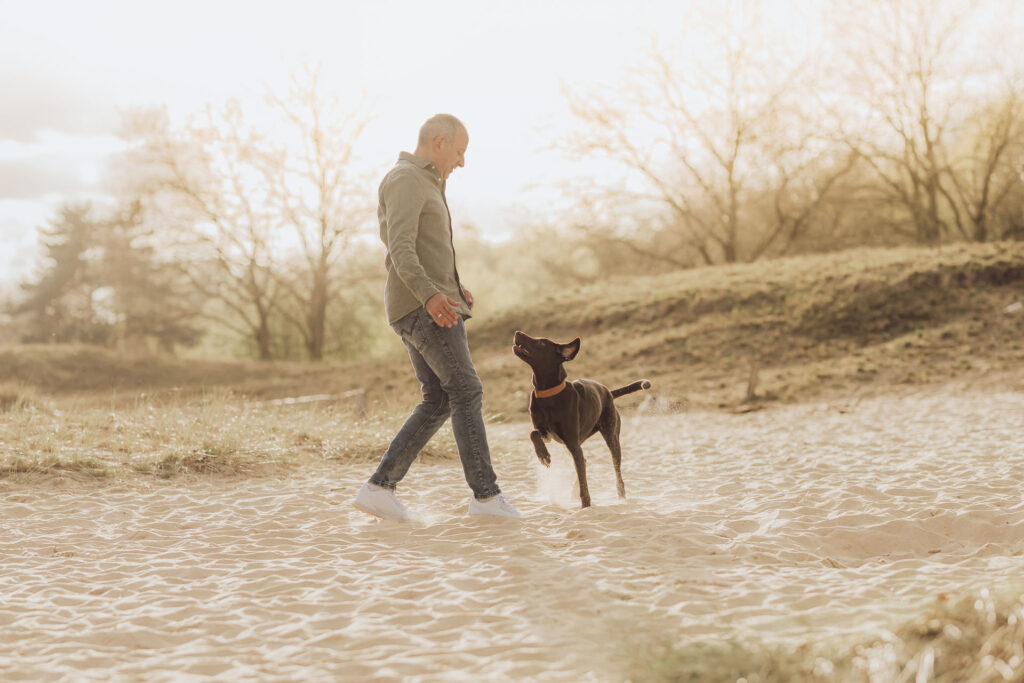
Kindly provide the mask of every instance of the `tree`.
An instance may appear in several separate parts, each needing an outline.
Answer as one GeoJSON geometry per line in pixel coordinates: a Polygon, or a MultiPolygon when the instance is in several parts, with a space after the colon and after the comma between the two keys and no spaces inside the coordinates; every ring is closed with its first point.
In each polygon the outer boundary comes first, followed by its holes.
{"type": "Polygon", "coordinates": [[[56,220],[41,232],[46,253],[39,278],[23,284],[24,298],[16,310],[29,318],[29,329],[23,336],[24,341],[81,342],[126,348],[154,341],[164,350],[171,351],[178,345],[193,345],[199,340],[199,331],[191,325],[194,313],[170,271],[156,259],[140,217],[140,204],[133,203],[101,215],[89,204],[65,205],[56,220]]]}
{"type": "Polygon", "coordinates": [[[744,12],[721,12],[689,25],[692,31],[682,43],[695,46],[684,67],[656,48],[649,63],[627,86],[629,94],[569,93],[570,110],[582,125],[563,146],[576,158],[605,158],[629,173],[617,189],[603,188],[609,201],[636,207],[638,200],[658,210],[647,222],[676,233],[681,249],[648,249],[635,236],[622,242],[634,251],[684,268],[695,260],[707,264],[756,259],[770,253],[786,253],[812,226],[836,181],[852,168],[852,157],[838,154],[825,136],[816,133],[807,104],[815,76],[810,61],[783,52],[759,31],[759,5],[746,4],[744,12]]]}
{"type": "Polygon", "coordinates": [[[298,257],[286,263],[275,275],[283,294],[292,300],[291,305],[281,304],[280,311],[299,330],[310,359],[321,360],[325,352],[328,304],[336,299],[346,279],[337,267],[354,238],[365,232],[373,213],[371,183],[363,176],[354,171],[355,146],[369,121],[367,116],[357,111],[341,112],[338,97],[322,91],[319,70],[308,69],[303,79],[293,78],[290,91],[285,98],[271,93],[268,99],[283,115],[292,132],[293,148],[279,146],[264,153],[263,171],[270,187],[269,202],[282,224],[292,227],[298,243],[298,257]]]}
{"type": "Polygon", "coordinates": [[[260,137],[246,125],[240,104],[233,99],[218,111],[209,106],[201,116],[192,117],[183,129],[173,129],[165,112],[138,112],[126,120],[125,135],[137,143],[124,159],[136,184],[131,190],[143,197],[151,213],[163,220],[169,237],[165,248],[191,286],[204,298],[215,301],[228,315],[216,315],[205,309],[202,315],[254,342],[257,356],[263,361],[272,358],[270,314],[277,303],[279,290],[273,271],[275,217],[260,200],[269,194],[258,162],[260,137]]]}
{"type": "Polygon", "coordinates": [[[23,298],[15,310],[16,314],[27,316],[26,328],[21,339],[27,342],[64,343],[72,342],[107,343],[111,336],[112,320],[103,318],[97,295],[100,286],[90,268],[87,253],[95,244],[100,225],[92,216],[92,206],[86,203],[64,205],[48,226],[40,228],[40,238],[45,254],[38,279],[21,284],[23,298]]]}
{"type": "Polygon", "coordinates": [[[283,116],[285,126],[275,129],[275,137],[247,122],[239,102],[231,99],[220,111],[210,108],[179,129],[172,128],[165,114],[137,116],[129,122],[130,135],[139,142],[127,159],[128,166],[145,170],[143,195],[176,236],[171,248],[193,287],[213,303],[204,314],[236,333],[252,340],[260,360],[274,357],[275,316],[285,319],[299,332],[309,359],[322,360],[326,346],[328,306],[339,293],[338,263],[351,240],[367,227],[369,184],[353,172],[354,147],[368,119],[359,113],[341,111],[337,98],[323,92],[317,71],[308,71],[305,80],[293,79],[291,91],[283,99],[271,93],[267,100],[283,116]]]}
{"type": "Polygon", "coordinates": [[[836,102],[843,143],[873,170],[875,182],[865,188],[865,195],[880,209],[876,215],[895,232],[920,243],[933,244],[950,239],[987,240],[1002,232],[992,227],[993,217],[1000,214],[1019,179],[1020,156],[1014,152],[1024,141],[1020,71],[1019,49],[1000,50],[993,25],[986,24],[975,3],[923,0],[882,0],[847,11],[837,2],[834,13],[836,33],[845,45],[844,93],[836,102]],[[979,61],[976,55],[998,53],[996,65],[979,61]]]}
{"type": "Polygon", "coordinates": [[[140,201],[134,200],[111,212],[110,217],[100,222],[96,245],[100,249],[97,258],[97,283],[108,290],[114,325],[113,342],[124,348],[149,345],[151,340],[163,351],[171,352],[178,346],[195,346],[202,334],[195,324],[200,307],[193,294],[185,285],[176,267],[159,257],[153,225],[145,220],[144,209],[140,201]]]}
{"type": "Polygon", "coordinates": [[[958,145],[951,151],[949,178],[951,188],[953,217],[958,233],[967,239],[978,242],[1009,237],[1024,213],[1024,202],[1020,199],[1024,186],[1024,88],[1020,84],[1008,83],[1001,98],[976,108],[976,113],[966,124],[958,145]],[[1011,220],[1016,213],[1018,221],[1011,220]]]}

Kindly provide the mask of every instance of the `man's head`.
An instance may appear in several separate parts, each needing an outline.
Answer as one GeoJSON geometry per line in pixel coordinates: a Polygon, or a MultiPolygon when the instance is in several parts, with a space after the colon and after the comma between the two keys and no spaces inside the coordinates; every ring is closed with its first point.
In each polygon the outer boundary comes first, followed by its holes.
{"type": "Polygon", "coordinates": [[[457,118],[449,114],[437,114],[426,121],[420,129],[419,134],[416,155],[434,164],[446,180],[455,168],[464,166],[464,158],[469,140],[465,125],[457,118]]]}

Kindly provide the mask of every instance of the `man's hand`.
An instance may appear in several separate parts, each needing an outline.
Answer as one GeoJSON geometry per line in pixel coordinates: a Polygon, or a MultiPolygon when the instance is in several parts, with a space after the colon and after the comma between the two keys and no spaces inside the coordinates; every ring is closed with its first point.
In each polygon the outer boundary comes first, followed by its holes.
{"type": "Polygon", "coordinates": [[[430,297],[425,304],[425,308],[432,319],[438,325],[446,328],[455,326],[458,322],[459,317],[456,308],[460,304],[441,292],[430,297]]]}
{"type": "Polygon", "coordinates": [[[474,303],[474,299],[471,293],[468,289],[463,286],[461,289],[463,295],[470,309],[472,310],[474,303]]]}

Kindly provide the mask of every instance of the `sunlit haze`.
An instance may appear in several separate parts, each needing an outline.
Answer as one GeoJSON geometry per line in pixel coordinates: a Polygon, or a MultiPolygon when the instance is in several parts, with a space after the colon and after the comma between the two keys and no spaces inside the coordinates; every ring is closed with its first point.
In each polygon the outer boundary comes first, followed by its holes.
{"type": "MultiPolygon", "coordinates": [[[[369,170],[385,169],[401,150],[412,150],[419,123],[436,112],[453,112],[467,123],[471,137],[466,166],[450,179],[449,196],[458,223],[475,225],[486,238],[502,239],[546,209],[554,184],[576,172],[550,144],[572,125],[563,88],[611,87],[630,68],[641,64],[652,43],[673,46],[695,5],[671,0],[628,3],[604,1],[444,2],[175,2],[2,2],[0,93],[0,232],[6,246],[0,259],[0,283],[13,281],[29,272],[36,252],[36,227],[45,223],[63,201],[104,195],[106,158],[121,145],[116,134],[122,112],[140,107],[166,106],[174,122],[234,96],[258,118],[268,87],[279,91],[307,65],[319,65],[324,85],[344,102],[369,111],[373,119],[359,145],[360,163],[369,170]]],[[[801,20],[819,7],[814,2],[762,2],[770,30],[792,42],[814,32],[801,20]]]]}
{"type": "Polygon", "coordinates": [[[137,107],[167,106],[175,121],[234,96],[258,110],[268,87],[280,90],[306,65],[319,65],[325,85],[345,102],[371,109],[373,120],[360,145],[361,163],[372,169],[387,168],[401,150],[413,148],[417,128],[427,116],[443,111],[454,113],[467,123],[472,137],[466,167],[455,172],[448,191],[459,222],[472,222],[488,237],[503,238],[531,211],[543,211],[544,188],[566,170],[557,153],[546,150],[553,132],[568,125],[562,87],[607,83],[643,57],[653,39],[670,40],[687,10],[685,3],[667,1],[632,4],[593,1],[493,3],[465,2],[183,2],[171,3],[109,2],[3,3],[0,85],[5,101],[0,111],[0,230],[6,247],[0,259],[0,280],[8,281],[26,274],[36,249],[36,226],[44,224],[63,200],[104,194],[104,160],[119,144],[115,134],[121,112],[137,107]]]}

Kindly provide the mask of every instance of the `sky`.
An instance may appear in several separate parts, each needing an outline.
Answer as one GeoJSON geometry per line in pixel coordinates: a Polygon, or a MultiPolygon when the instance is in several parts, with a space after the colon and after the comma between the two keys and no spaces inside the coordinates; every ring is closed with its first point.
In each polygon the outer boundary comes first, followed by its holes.
{"type": "MultiPolygon", "coordinates": [[[[412,151],[419,125],[434,113],[449,112],[464,120],[471,135],[465,166],[449,179],[448,196],[456,224],[473,224],[484,238],[503,239],[552,212],[560,183],[578,176],[582,169],[551,146],[577,125],[569,113],[565,90],[613,94],[629,70],[648,65],[653,43],[666,50],[699,51],[685,35],[700,8],[726,8],[731,18],[759,4],[757,27],[771,43],[813,45],[820,24],[814,17],[847,0],[693,0],[526,0],[486,2],[482,0],[245,0],[89,0],[0,0],[0,283],[0,293],[31,273],[39,255],[37,228],[55,216],[62,202],[109,196],[108,162],[125,144],[115,135],[124,114],[138,108],[166,107],[173,124],[232,97],[240,100],[248,117],[264,108],[268,89],[284,94],[290,78],[310,65],[320,68],[321,83],[346,106],[369,113],[372,119],[357,147],[360,168],[381,175],[403,150],[412,151]]],[[[991,13],[1003,13],[1018,0],[981,0],[991,13]]],[[[584,170],[594,173],[600,166],[590,161],[584,170]]],[[[1024,12],[1015,12],[1015,31],[1024,12]]]]}
{"type": "Polygon", "coordinates": [[[141,107],[166,106],[174,122],[233,97],[254,108],[262,105],[267,88],[284,91],[289,78],[307,65],[319,65],[324,84],[345,102],[370,109],[372,120],[360,144],[361,163],[368,169],[386,169],[402,150],[412,150],[420,123],[435,112],[452,112],[468,124],[471,139],[466,165],[449,180],[449,199],[458,220],[472,222],[484,236],[500,239],[511,235],[533,207],[544,210],[541,198],[568,167],[549,147],[551,136],[569,124],[563,87],[586,88],[608,83],[643,58],[653,38],[683,21],[686,3],[574,1],[460,2],[360,1],[320,2],[150,1],[31,2],[0,0],[0,92],[4,101],[0,113],[0,283],[20,279],[30,273],[38,251],[37,228],[53,217],[63,200],[104,196],[107,159],[124,144],[114,135],[124,112],[141,107]]]}
{"type": "MultiPolygon", "coordinates": [[[[0,113],[0,287],[30,275],[39,254],[37,228],[54,216],[63,201],[104,196],[108,188],[105,165],[123,144],[114,134],[126,110],[165,105],[176,124],[209,105],[237,97],[249,111],[261,107],[268,88],[283,92],[290,77],[309,65],[319,65],[323,84],[343,101],[371,112],[372,119],[358,147],[362,167],[382,174],[402,150],[412,151],[418,126],[433,113],[451,112],[466,122],[471,138],[465,166],[450,178],[448,193],[456,223],[472,223],[485,238],[504,239],[549,210],[558,195],[557,184],[579,172],[551,143],[573,128],[564,91],[611,88],[647,58],[654,40],[663,46],[677,40],[695,3],[678,0],[519,0],[512,2],[379,0],[375,1],[288,2],[216,0],[167,2],[98,0],[89,2],[0,0],[0,91],[4,100],[0,113]]],[[[765,0],[776,20],[787,26],[799,25],[793,6],[815,0],[765,0]]]]}
{"type": "MultiPolygon", "coordinates": [[[[581,172],[551,145],[574,127],[564,91],[612,93],[628,71],[646,64],[652,47],[689,49],[684,30],[704,0],[521,0],[502,2],[475,0],[289,0],[177,0],[173,3],[148,0],[0,0],[0,290],[31,273],[39,252],[37,229],[54,216],[62,202],[108,195],[107,160],[125,144],[115,135],[125,111],[164,106],[176,125],[206,107],[237,97],[247,112],[259,112],[268,89],[284,93],[290,78],[310,65],[319,67],[324,86],[354,108],[370,112],[372,119],[358,146],[360,167],[382,174],[402,150],[412,151],[419,125],[432,114],[449,111],[466,122],[471,137],[465,165],[449,181],[448,194],[456,224],[472,223],[484,237],[502,240],[549,211],[558,194],[555,186],[581,172]]],[[[789,42],[811,39],[816,24],[803,22],[828,6],[825,0],[760,0],[765,33],[789,42]]],[[[716,0],[735,14],[758,0],[716,0]]],[[[983,5],[1001,13],[1016,0],[983,0],[983,5]]]]}

